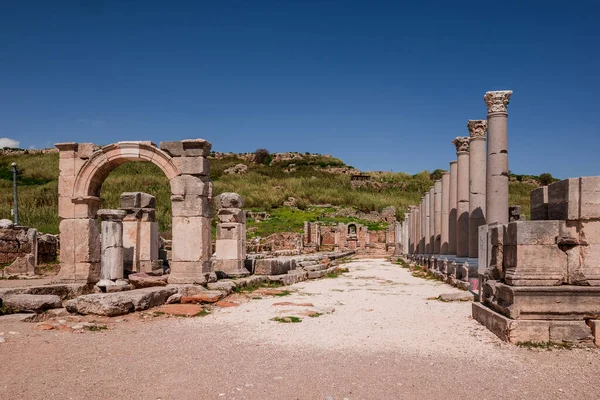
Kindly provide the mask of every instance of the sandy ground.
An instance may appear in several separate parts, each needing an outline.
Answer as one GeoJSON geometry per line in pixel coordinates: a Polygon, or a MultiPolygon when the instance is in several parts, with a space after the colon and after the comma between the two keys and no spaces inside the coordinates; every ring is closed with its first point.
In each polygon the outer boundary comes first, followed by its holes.
{"type": "Polygon", "coordinates": [[[280,297],[250,295],[239,307],[216,309],[208,316],[191,318],[142,318],[138,315],[114,320],[106,331],[77,334],[53,331],[34,331],[32,323],[0,321],[0,332],[5,339],[0,345],[0,399],[36,399],[40,398],[87,399],[457,399],[588,399],[597,397],[600,389],[600,351],[596,349],[532,350],[505,344],[470,318],[471,303],[445,303],[429,298],[457,290],[443,284],[415,278],[406,270],[383,260],[357,260],[347,265],[351,272],[340,277],[300,283],[288,288],[295,290],[290,296],[280,297]],[[298,315],[307,310],[318,310],[324,315],[303,318],[301,323],[278,323],[271,318],[298,315]],[[277,302],[309,303],[313,306],[275,306],[277,302]]]}

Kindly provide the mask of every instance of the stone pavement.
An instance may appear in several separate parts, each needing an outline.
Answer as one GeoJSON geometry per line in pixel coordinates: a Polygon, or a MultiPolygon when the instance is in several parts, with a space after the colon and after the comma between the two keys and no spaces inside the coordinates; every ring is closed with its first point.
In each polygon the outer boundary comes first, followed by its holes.
{"type": "Polygon", "coordinates": [[[135,313],[124,318],[104,320],[108,329],[82,331],[78,334],[65,331],[35,331],[32,324],[0,320],[0,355],[4,368],[0,376],[1,398],[37,399],[43,392],[45,397],[84,399],[120,398],[135,399],[411,399],[435,398],[454,399],[588,398],[599,390],[600,350],[588,348],[543,351],[517,347],[503,342],[472,319],[470,302],[444,302],[435,300],[440,294],[462,292],[443,284],[413,277],[408,270],[379,259],[363,259],[344,264],[351,271],[338,277],[304,282],[283,288],[236,295],[237,307],[213,308],[209,315],[201,317],[169,317],[135,313]],[[277,322],[272,319],[296,317],[302,322],[277,322]]]}

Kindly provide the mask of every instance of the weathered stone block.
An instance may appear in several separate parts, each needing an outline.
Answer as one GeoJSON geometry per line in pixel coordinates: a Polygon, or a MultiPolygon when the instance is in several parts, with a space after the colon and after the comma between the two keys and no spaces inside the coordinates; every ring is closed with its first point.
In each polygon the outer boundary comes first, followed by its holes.
{"type": "Polygon", "coordinates": [[[196,217],[200,216],[207,217],[212,217],[212,208],[208,198],[207,197],[191,195],[187,195],[182,199],[177,199],[172,197],[172,209],[173,217],[196,217]]]}
{"type": "Polygon", "coordinates": [[[222,208],[218,210],[217,215],[219,222],[224,223],[246,223],[246,212],[238,208],[222,208]]]}
{"type": "Polygon", "coordinates": [[[600,218],[600,176],[595,176],[591,177],[580,177],[580,206],[579,213],[580,211],[579,219],[584,220],[600,218]]]}
{"type": "Polygon", "coordinates": [[[570,178],[559,182],[556,182],[548,186],[548,219],[555,220],[579,220],[580,182],[579,178],[570,178]]]}
{"type": "Polygon", "coordinates": [[[530,192],[530,204],[531,220],[548,220],[548,186],[544,186],[539,188],[535,189],[530,192]]]}
{"type": "Polygon", "coordinates": [[[54,295],[44,295],[22,294],[15,294],[2,297],[1,302],[6,311],[10,313],[15,313],[27,311],[40,312],[48,309],[61,308],[62,306],[61,297],[54,295]]]}
{"type": "Polygon", "coordinates": [[[94,152],[99,150],[101,147],[92,143],[79,143],[78,145],[77,154],[78,158],[83,159],[89,159],[94,152]]]}
{"type": "Polygon", "coordinates": [[[187,157],[208,157],[212,146],[209,142],[203,139],[186,139],[181,141],[184,150],[187,157]]]}
{"type": "Polygon", "coordinates": [[[211,222],[209,218],[205,217],[173,217],[173,225],[172,229],[173,239],[172,241],[173,261],[188,261],[186,262],[208,261],[210,257],[211,229],[211,222]]]}
{"type": "Polygon", "coordinates": [[[520,221],[510,222],[505,230],[503,243],[505,246],[510,245],[555,245],[558,236],[561,231],[561,225],[565,225],[565,221],[547,220],[540,221],[520,221]]]}
{"type": "Polygon", "coordinates": [[[160,149],[167,153],[168,154],[173,157],[179,157],[184,155],[183,143],[180,141],[170,141],[166,142],[160,142],[160,149]]]}
{"type": "Polygon", "coordinates": [[[209,176],[209,162],[206,158],[200,157],[176,157],[172,159],[174,164],[181,174],[185,174],[201,176],[209,176]]]}
{"type": "Polygon", "coordinates": [[[224,208],[242,208],[244,204],[241,196],[236,193],[227,192],[219,195],[215,198],[215,204],[218,209],[224,208]]]}
{"type": "Polygon", "coordinates": [[[485,304],[502,314],[513,319],[532,319],[537,320],[541,319],[560,320],[582,320],[600,317],[600,287],[564,285],[556,286],[511,286],[500,283],[495,284],[493,299],[485,298],[485,304]]]}
{"type": "Polygon", "coordinates": [[[507,283],[511,285],[532,286],[560,285],[567,281],[567,255],[556,245],[505,245],[503,249],[504,271],[504,278],[507,283]]]}
{"type": "Polygon", "coordinates": [[[202,196],[208,197],[212,196],[212,182],[208,181],[206,177],[201,177],[190,175],[180,175],[170,180],[172,195],[178,195],[183,196],[187,195],[202,196]]]}

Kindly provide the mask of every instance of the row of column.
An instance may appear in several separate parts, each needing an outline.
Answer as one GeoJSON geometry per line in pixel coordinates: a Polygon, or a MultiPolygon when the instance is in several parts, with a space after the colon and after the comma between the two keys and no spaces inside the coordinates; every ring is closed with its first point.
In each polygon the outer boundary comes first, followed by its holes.
{"type": "Polygon", "coordinates": [[[405,251],[409,254],[435,254],[474,258],[478,256],[478,227],[490,223],[508,223],[508,194],[507,107],[513,91],[492,91],[485,94],[484,98],[488,111],[486,120],[469,120],[467,124],[469,136],[455,138],[452,142],[455,146],[457,159],[450,162],[448,171],[444,172],[441,179],[434,182],[434,186],[425,192],[418,206],[410,206],[403,223],[407,228],[407,236],[405,251]]]}

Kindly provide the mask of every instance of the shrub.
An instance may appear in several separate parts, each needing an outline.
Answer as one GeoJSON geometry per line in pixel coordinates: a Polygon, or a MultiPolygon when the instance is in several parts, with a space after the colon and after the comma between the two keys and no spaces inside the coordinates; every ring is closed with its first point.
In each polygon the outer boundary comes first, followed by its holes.
{"type": "Polygon", "coordinates": [[[254,156],[254,160],[257,164],[261,164],[268,165],[272,159],[271,155],[270,155],[269,151],[263,148],[260,148],[255,151],[254,156]]]}

